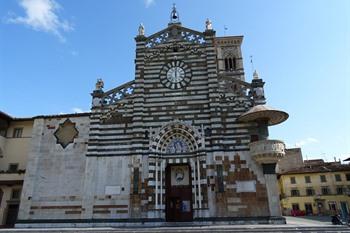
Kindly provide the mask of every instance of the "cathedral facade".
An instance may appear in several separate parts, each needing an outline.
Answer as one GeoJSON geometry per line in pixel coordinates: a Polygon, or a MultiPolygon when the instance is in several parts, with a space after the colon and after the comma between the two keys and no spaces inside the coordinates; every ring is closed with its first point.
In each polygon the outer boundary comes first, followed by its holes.
{"type": "Polygon", "coordinates": [[[275,165],[284,154],[285,146],[282,141],[268,139],[268,126],[280,123],[288,118],[288,114],[268,107],[264,96],[264,83],[255,71],[252,82],[245,81],[241,47],[243,36],[216,37],[210,21],[206,20],[206,27],[204,33],[183,27],[174,7],[168,27],[147,37],[142,24],[136,37],[135,79],[111,90],[104,91],[102,79],[98,81],[92,95],[91,113],[59,116],[40,116],[35,118],[33,127],[32,140],[23,187],[17,225],[19,227],[59,224],[121,225],[141,223],[146,224],[163,224],[169,222],[187,221],[191,222],[240,221],[263,223],[280,223],[285,221],[281,215],[275,165]]]}

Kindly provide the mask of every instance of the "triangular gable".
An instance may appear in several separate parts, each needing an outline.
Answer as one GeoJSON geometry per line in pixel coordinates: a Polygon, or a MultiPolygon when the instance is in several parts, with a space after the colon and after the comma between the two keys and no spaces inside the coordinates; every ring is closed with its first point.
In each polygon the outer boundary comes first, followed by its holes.
{"type": "Polygon", "coordinates": [[[147,36],[146,45],[147,48],[151,48],[164,43],[171,41],[178,41],[180,40],[185,41],[196,44],[203,44],[205,43],[204,34],[201,32],[186,28],[176,24],[172,24],[174,25],[171,25],[165,29],[158,32],[148,37],[147,36]]]}

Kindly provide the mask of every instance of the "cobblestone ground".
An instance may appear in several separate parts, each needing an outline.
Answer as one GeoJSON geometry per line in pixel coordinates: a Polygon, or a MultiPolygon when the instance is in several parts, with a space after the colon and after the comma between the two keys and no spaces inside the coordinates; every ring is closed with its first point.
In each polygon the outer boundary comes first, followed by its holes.
{"type": "Polygon", "coordinates": [[[286,217],[287,223],[286,225],[222,225],[200,226],[195,226],[193,227],[189,226],[183,227],[179,222],[176,226],[168,227],[124,228],[114,228],[110,227],[102,228],[57,228],[35,229],[0,229],[0,233],[4,232],[27,233],[41,233],[45,232],[54,233],[81,233],[85,232],[90,233],[101,233],[130,232],[141,233],[150,232],[154,233],[163,232],[185,233],[190,232],[215,232],[220,233],[225,232],[266,232],[264,233],[273,232],[344,232],[350,232],[350,228],[346,226],[333,226],[330,221],[330,217],[286,217]]]}

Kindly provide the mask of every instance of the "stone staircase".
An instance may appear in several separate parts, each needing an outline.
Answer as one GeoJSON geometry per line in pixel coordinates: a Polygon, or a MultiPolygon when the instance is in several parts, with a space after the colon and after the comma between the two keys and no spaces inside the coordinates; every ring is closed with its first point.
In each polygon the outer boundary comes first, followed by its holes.
{"type": "Polygon", "coordinates": [[[118,232],[122,233],[126,232],[143,233],[149,232],[156,233],[160,232],[173,233],[179,233],[196,232],[200,233],[205,232],[221,233],[232,232],[262,232],[266,233],[271,232],[275,233],[282,232],[346,232],[350,232],[350,227],[346,226],[334,226],[330,225],[324,226],[299,226],[277,225],[247,225],[241,226],[227,225],[225,226],[205,226],[183,227],[179,226],[167,227],[156,227],[134,228],[114,228],[110,227],[106,228],[52,228],[30,229],[0,229],[0,232],[31,233],[51,232],[54,233],[71,233],[69,232],[80,233],[84,232],[91,233],[114,233],[118,232]]]}

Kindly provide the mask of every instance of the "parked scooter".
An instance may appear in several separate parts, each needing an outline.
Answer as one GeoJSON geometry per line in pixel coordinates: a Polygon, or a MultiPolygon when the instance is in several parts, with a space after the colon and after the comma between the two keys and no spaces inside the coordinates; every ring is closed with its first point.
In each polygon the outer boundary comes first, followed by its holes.
{"type": "Polygon", "coordinates": [[[340,215],[336,214],[332,216],[331,215],[331,220],[333,225],[343,225],[343,223],[340,217],[340,215]]]}
{"type": "Polygon", "coordinates": [[[346,221],[342,219],[340,215],[338,214],[334,214],[336,215],[331,216],[331,220],[333,225],[346,225],[350,227],[350,217],[349,215],[346,219],[346,221]]]}

